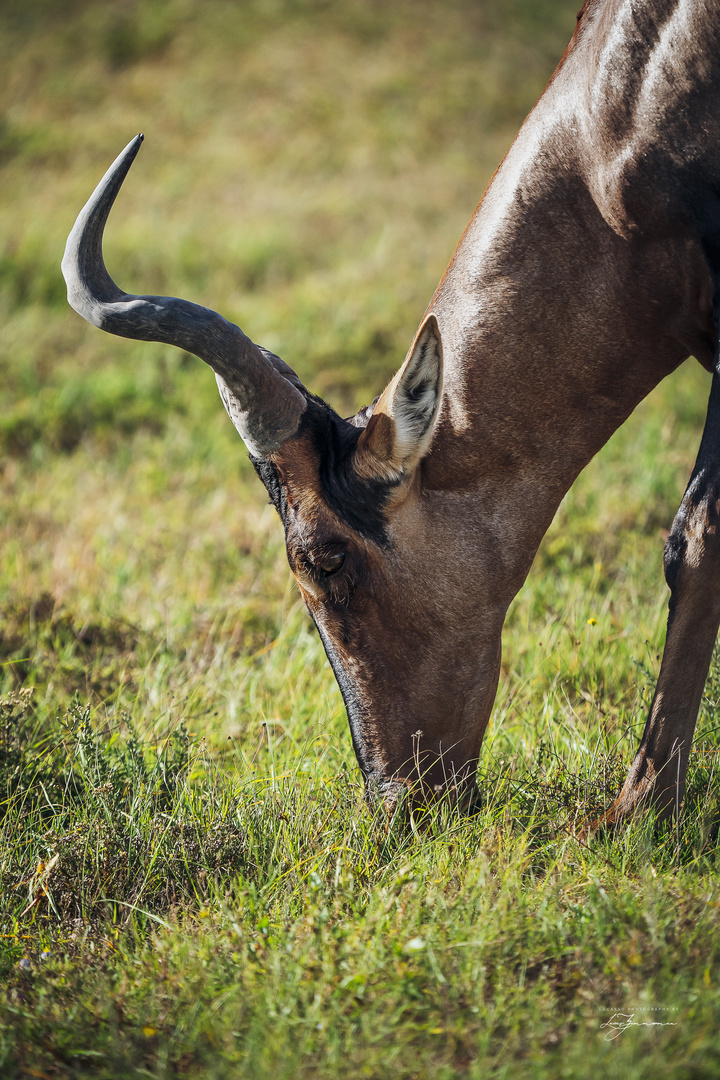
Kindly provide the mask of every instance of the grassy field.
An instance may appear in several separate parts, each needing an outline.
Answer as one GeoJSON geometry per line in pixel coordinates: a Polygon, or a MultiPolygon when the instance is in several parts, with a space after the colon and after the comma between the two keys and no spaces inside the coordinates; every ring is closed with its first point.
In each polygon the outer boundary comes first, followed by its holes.
{"type": "Polygon", "coordinates": [[[0,1075],[7,1077],[397,1077],[700,1078],[720,1071],[720,889],[718,879],[720,664],[715,664],[703,703],[685,810],[676,826],[658,834],[647,819],[620,836],[580,843],[576,824],[612,799],[638,739],[658,668],[666,610],[661,548],[695,458],[708,390],[707,376],[691,360],[646,401],[569,492],[507,621],[501,687],[481,762],[483,806],[471,820],[438,810],[420,834],[382,829],[365,808],[340,696],[287,569],[280,527],[201,361],[164,347],[119,341],[88,327],[66,306],[58,262],[74,216],[111,160],[140,129],[147,139],[111,221],[105,249],[112,274],[130,291],[178,294],[216,308],[293,365],[307,384],[347,413],[370,400],[396,368],[473,207],[572,33],[578,0],[413,0],[247,0],[5,1],[0,8],[0,800],[0,1075]]]}

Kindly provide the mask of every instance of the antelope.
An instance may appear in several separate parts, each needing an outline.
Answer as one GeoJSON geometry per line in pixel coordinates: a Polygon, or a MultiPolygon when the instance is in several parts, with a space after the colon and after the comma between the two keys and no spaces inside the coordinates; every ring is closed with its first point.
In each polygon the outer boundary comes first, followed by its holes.
{"type": "Polygon", "coordinates": [[[176,345],[206,361],[215,372],[221,398],[284,525],[288,561],[341,689],[354,747],[369,795],[390,809],[405,790],[421,805],[444,791],[463,805],[473,797],[478,759],[500,676],[502,624],[555,512],[577,475],[656,384],[692,355],[713,375],[707,417],[697,461],[665,547],[664,566],[670,595],[666,645],[645,731],[621,792],[601,824],[616,827],[647,804],[668,817],[680,806],[696,717],[720,620],[720,51],[720,0],[586,0],[565,55],[489,185],[442,278],[401,367],[380,397],[347,420],[306,389],[288,365],[213,311],[176,298],[125,295],[111,280],[102,261],[102,235],[111,206],[141,144],[139,134],[117,158],[78,217],[62,260],[70,305],[88,321],[115,335],[176,345]]]}

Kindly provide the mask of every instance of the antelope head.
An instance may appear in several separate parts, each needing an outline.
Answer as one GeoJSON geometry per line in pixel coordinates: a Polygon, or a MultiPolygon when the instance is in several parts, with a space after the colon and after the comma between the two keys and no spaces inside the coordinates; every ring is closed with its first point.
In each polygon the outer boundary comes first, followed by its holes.
{"type": "Polygon", "coordinates": [[[115,335],[176,345],[200,357],[214,370],[222,400],[284,525],[288,562],[320,635],[344,699],[356,754],[370,794],[392,807],[400,790],[410,787],[419,799],[442,790],[464,800],[469,797],[483,733],[497,684],[503,608],[479,623],[475,587],[483,569],[457,539],[462,509],[453,494],[429,482],[428,463],[443,403],[443,357],[439,324],[433,313],[426,316],[399,371],[379,398],[347,420],[305,389],[295,372],[278,357],[249,340],[240,329],[212,311],[177,298],[126,295],[111,280],[102,261],[102,234],[110,209],[143,139],[139,134],[115,161],[82,211],[68,240],[63,265],[70,305],[89,322],[115,335]]]}

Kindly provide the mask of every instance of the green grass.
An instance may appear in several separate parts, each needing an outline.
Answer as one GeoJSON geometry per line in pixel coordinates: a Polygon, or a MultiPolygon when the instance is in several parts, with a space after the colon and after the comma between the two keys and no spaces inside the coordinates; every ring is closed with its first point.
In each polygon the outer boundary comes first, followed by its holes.
{"type": "Polygon", "coordinates": [[[619,836],[580,842],[578,823],[612,800],[640,735],[659,664],[666,610],[661,548],[694,461],[707,397],[707,377],[692,360],[648,398],[568,493],[507,620],[500,690],[481,760],[482,807],[467,820],[441,807],[409,829],[373,819],[364,802],[340,696],[287,569],[280,527],[200,362],[173,350],[112,339],[85,325],[66,306],[58,262],[73,218],[111,159],[139,129],[148,137],[111,220],[106,244],[110,270],[127,290],[179,294],[219,309],[289,361],[313,389],[348,413],[376,395],[399,362],[472,209],[573,31],[576,2],[370,2],[175,0],[99,4],[8,0],[0,12],[0,318],[0,1074],[4,1077],[588,1077],[704,1077],[719,1070],[720,891],[718,881],[720,661],[715,661],[703,704],[685,808],[678,824],[657,833],[648,817],[619,836]],[[616,1012],[665,1026],[607,1028],[616,1012]]]}

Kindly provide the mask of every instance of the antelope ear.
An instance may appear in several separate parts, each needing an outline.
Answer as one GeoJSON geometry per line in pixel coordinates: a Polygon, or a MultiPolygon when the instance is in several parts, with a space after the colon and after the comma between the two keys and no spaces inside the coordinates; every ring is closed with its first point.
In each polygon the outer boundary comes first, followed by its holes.
{"type": "Polygon", "coordinates": [[[356,450],[356,470],[367,478],[381,478],[395,481],[411,473],[428,451],[434,432],[442,394],[442,344],[436,316],[430,312],[423,322],[402,366],[379,399],[365,429],[359,439],[356,450]]]}

